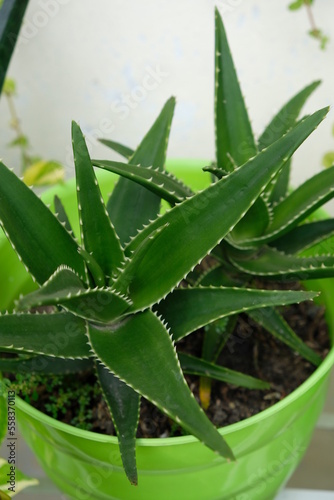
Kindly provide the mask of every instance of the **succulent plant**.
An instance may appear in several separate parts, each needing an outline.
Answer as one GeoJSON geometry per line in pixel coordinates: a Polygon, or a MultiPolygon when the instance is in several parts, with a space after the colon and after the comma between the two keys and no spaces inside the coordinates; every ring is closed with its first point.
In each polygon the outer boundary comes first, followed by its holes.
{"type": "Polygon", "coordinates": [[[135,437],[138,421],[140,397],[144,396],[206,445],[227,459],[234,459],[233,452],[221,433],[213,426],[188,388],[183,373],[202,375],[202,393],[208,392],[207,377],[253,388],[268,388],[267,382],[216,365],[217,356],[230,335],[237,314],[245,311],[273,334],[316,365],[322,361],[287,325],[275,307],[314,298],[317,292],[298,290],[264,290],[256,288],[257,280],[297,280],[334,276],[334,255],[303,256],[302,251],[334,233],[333,219],[309,223],[307,217],[334,194],[334,167],[315,176],[293,192],[288,191],[289,165],[291,155],[319,124],[328,112],[327,107],[297,122],[300,108],[319,82],[310,85],[296,96],[278,113],[257,142],[254,138],[232,60],[221,18],[216,10],[216,90],[215,94],[216,162],[205,168],[212,173],[212,185],[196,193],[164,169],[170,128],[175,104],[174,98],[168,100],[157,119],[136,150],[108,140],[102,141],[127,158],[129,163],[91,159],[80,127],[73,121],[72,134],[81,237],[75,237],[61,200],[55,199],[56,215],[9,169],[0,163],[0,221],[6,235],[37,284],[34,291],[18,299],[14,311],[0,315],[0,351],[16,353],[18,357],[0,359],[0,369],[8,371],[44,371],[50,373],[74,372],[89,368],[95,369],[117,431],[124,468],[130,481],[136,485],[135,437]],[[177,353],[177,341],[204,327],[203,358],[177,353]],[[93,166],[109,170],[121,176],[106,205],[102,197],[93,166]],[[171,207],[160,215],[160,199],[166,200],[171,207]],[[204,270],[197,265],[208,257],[209,267],[204,270]],[[37,309],[48,305],[46,313],[37,309]]]}

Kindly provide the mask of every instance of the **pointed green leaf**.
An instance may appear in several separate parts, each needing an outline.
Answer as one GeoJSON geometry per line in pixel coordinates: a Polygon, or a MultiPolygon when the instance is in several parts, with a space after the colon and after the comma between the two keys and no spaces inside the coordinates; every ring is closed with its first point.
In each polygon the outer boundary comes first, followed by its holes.
{"type": "Polygon", "coordinates": [[[313,176],[295,190],[273,208],[273,217],[272,222],[268,228],[266,238],[268,242],[268,237],[272,235],[284,234],[288,229],[297,225],[300,221],[305,219],[307,216],[334,196],[334,166],[313,176]]]}
{"type": "Polygon", "coordinates": [[[201,169],[205,172],[209,172],[219,179],[219,180],[223,177],[227,175],[228,175],[229,172],[227,171],[217,167],[216,164],[212,164],[210,165],[202,168],[204,169],[201,169]]]}
{"type": "Polygon", "coordinates": [[[90,274],[89,277],[89,282],[94,284],[98,287],[104,287],[106,284],[106,277],[103,271],[97,262],[94,257],[81,247],[79,247],[78,251],[83,258],[87,266],[87,268],[90,274]]]}
{"type": "Polygon", "coordinates": [[[51,277],[41,288],[21,298],[18,305],[22,309],[27,309],[47,305],[61,305],[70,311],[82,318],[96,321],[107,322],[111,321],[119,317],[125,310],[129,308],[130,302],[124,298],[107,288],[102,288],[88,289],[84,288],[81,281],[71,270],[60,268],[51,277]]]}
{"type": "Polygon", "coordinates": [[[279,203],[274,206],[272,212],[272,221],[264,235],[257,238],[238,240],[238,245],[243,245],[248,248],[251,245],[258,245],[269,242],[285,234],[292,228],[296,226],[319,207],[334,197],[334,167],[332,167],[315,175],[309,179],[290,194],[279,203]]]}
{"type": "Polygon", "coordinates": [[[75,271],[82,279],[86,279],[85,263],[78,252],[78,245],[63,226],[31,189],[18,179],[16,175],[8,169],[0,161],[0,223],[3,227],[7,236],[29,271],[39,283],[45,282],[54,271],[61,265],[66,265],[75,271]]]}
{"type": "Polygon", "coordinates": [[[199,278],[195,284],[195,286],[213,286],[222,287],[220,286],[229,287],[239,287],[245,285],[245,281],[240,276],[236,276],[234,268],[229,264],[230,270],[226,264],[226,262],[222,262],[221,264],[217,264],[213,267],[207,271],[199,278]]]}
{"type": "Polygon", "coordinates": [[[100,142],[113,150],[129,160],[133,155],[134,154],[134,150],[117,142],[111,140],[103,139],[99,139],[100,142]]]}
{"type": "Polygon", "coordinates": [[[242,373],[229,369],[223,367],[193,356],[181,353],[180,352],[179,357],[182,370],[186,373],[196,375],[208,377],[234,385],[251,389],[269,389],[270,385],[269,383],[242,373]]]}
{"type": "Polygon", "coordinates": [[[269,201],[271,205],[278,202],[287,195],[289,187],[290,179],[290,174],[291,158],[283,167],[282,169],[272,182],[271,190],[268,202],[269,201]]]}
{"type": "Polygon", "coordinates": [[[243,272],[253,275],[279,279],[290,279],[303,280],[334,277],[334,256],[330,255],[323,255],[308,257],[298,257],[294,255],[285,254],[273,248],[263,248],[259,253],[255,253],[251,256],[245,256],[241,251],[239,254],[230,252],[229,257],[236,268],[243,272]]]}
{"type": "Polygon", "coordinates": [[[239,239],[243,240],[247,240],[263,235],[269,224],[271,220],[269,209],[269,207],[262,197],[259,197],[254,204],[241,219],[236,226],[231,232],[230,236],[232,241],[238,242],[239,239]]]}
{"type": "Polygon", "coordinates": [[[272,244],[276,249],[285,253],[294,254],[305,250],[331,236],[334,234],[334,219],[329,219],[325,220],[317,221],[298,226],[294,228],[279,239],[275,239],[272,244]]]}
{"type": "Polygon", "coordinates": [[[117,162],[104,160],[92,160],[93,165],[120,175],[137,183],[145,187],[152,192],[173,205],[192,195],[192,191],[180,181],[171,174],[167,172],[162,172],[156,169],[117,162]]]}
{"type": "Polygon", "coordinates": [[[215,115],[216,137],[216,152],[217,166],[225,170],[233,171],[235,167],[243,164],[256,154],[257,151],[247,111],[228,44],[225,31],[221,17],[217,9],[215,10],[215,35],[216,45],[215,66],[216,70],[215,77],[215,115]]]}
{"type": "Polygon", "coordinates": [[[65,228],[69,233],[74,234],[72,228],[71,224],[67,215],[64,207],[60,199],[56,194],[54,197],[54,202],[55,210],[58,220],[63,224],[65,228]]]}
{"type": "Polygon", "coordinates": [[[176,102],[175,97],[172,97],[167,100],[155,122],[135,151],[130,159],[129,163],[146,167],[152,166],[163,171],[165,162],[170,130],[176,102]]]}
{"type": "Polygon", "coordinates": [[[77,192],[83,245],[86,251],[92,255],[106,275],[110,277],[120,265],[124,257],[120,242],[110,221],[97,181],[92,165],[85,140],[79,127],[75,122],[72,122],[72,136],[74,157],[76,172],[77,192]]]}
{"type": "Polygon", "coordinates": [[[65,359],[48,356],[39,355],[37,356],[26,355],[16,358],[0,358],[0,371],[12,373],[40,373],[63,374],[78,373],[93,368],[93,361],[86,359],[65,359]]]}
{"type": "Polygon", "coordinates": [[[265,308],[259,309],[247,313],[252,319],[261,325],[273,335],[280,340],[299,353],[303,357],[312,363],[317,366],[321,363],[322,359],[298,337],[295,333],[289,326],[280,314],[273,308],[265,308]]]}
{"type": "Polygon", "coordinates": [[[81,319],[69,313],[39,314],[20,314],[0,315],[0,341],[1,349],[18,352],[22,351],[64,358],[87,358],[91,356],[86,335],[86,323],[81,319]]]}
{"type": "MultiPolygon", "coordinates": [[[[116,185],[107,204],[108,212],[122,243],[129,241],[129,238],[134,236],[141,227],[156,217],[160,209],[160,197],[150,192],[142,186],[137,185],[128,179],[121,178],[116,185]]],[[[162,171],[165,163],[169,135],[175,104],[175,99],[171,98],[166,103],[157,119],[131,158],[131,164],[140,165],[143,167],[147,167],[151,166],[162,171]]]]}
{"type": "Polygon", "coordinates": [[[46,296],[67,296],[67,294],[74,294],[86,290],[86,288],[82,281],[71,269],[61,266],[39,289],[31,293],[20,298],[19,303],[19,307],[22,309],[26,309],[45,304],[39,303],[40,299],[42,302],[46,296]]]}
{"type": "Polygon", "coordinates": [[[163,297],[179,283],[199,261],[213,249],[230,231],[259,196],[264,188],[286,160],[311,132],[322,119],[327,111],[321,110],[298,125],[281,139],[262,152],[243,166],[201,192],[174,207],[138,235],[127,248],[132,250],[139,245],[136,251],[113,286],[122,293],[126,294],[134,303],[133,310],[148,307],[163,297]]]}
{"type": "MultiPolygon", "coordinates": [[[[296,121],[303,106],[308,98],[321,82],[320,81],[316,81],[306,87],[292,98],[280,110],[271,121],[259,138],[258,145],[259,150],[261,150],[274,142],[284,135],[291,127],[295,125],[296,121]]],[[[289,185],[290,169],[290,162],[288,162],[273,180],[270,186],[268,186],[267,190],[270,195],[270,201],[273,203],[278,201],[287,194],[289,185]]]]}
{"type": "Polygon", "coordinates": [[[18,36],[28,2],[28,0],[5,0],[1,8],[0,25],[0,94],[2,89],[8,66],[12,56],[18,36]]]}
{"type": "Polygon", "coordinates": [[[294,126],[302,108],[309,97],[320,84],[320,81],[315,81],[303,89],[287,102],[279,111],[265,129],[258,140],[258,146],[259,150],[264,149],[284,135],[293,126],[294,126]]]}
{"type": "Polygon", "coordinates": [[[334,236],[331,236],[308,248],[299,253],[298,256],[303,257],[311,257],[315,255],[333,255],[334,241],[334,236]]]}
{"type": "Polygon", "coordinates": [[[230,315],[219,319],[209,324],[204,327],[204,335],[202,347],[202,358],[207,361],[215,362],[218,358],[222,350],[226,344],[231,335],[234,330],[237,321],[238,315],[230,315]]]}
{"type": "Polygon", "coordinates": [[[146,311],[133,316],[117,329],[110,327],[106,331],[90,328],[89,336],[92,347],[97,356],[108,369],[142,395],[147,398],[178,423],[209,447],[218,452],[223,456],[233,459],[233,454],[226,442],[214,427],[200,408],[188,387],[183,377],[172,341],[165,327],[151,311],[146,311]]]}
{"type": "Polygon", "coordinates": [[[68,310],[82,318],[103,323],[108,323],[119,318],[121,316],[128,310],[131,303],[125,298],[108,288],[96,288],[96,289],[84,291],[79,293],[75,296],[61,299],[60,304],[68,310]]]}
{"type": "Polygon", "coordinates": [[[175,290],[170,294],[156,306],[157,312],[164,318],[171,330],[175,341],[196,330],[220,318],[244,311],[261,307],[277,305],[284,305],[294,303],[313,298],[317,295],[316,292],[290,291],[282,291],[262,290],[242,288],[206,287],[208,288],[180,288],[175,290]]]}
{"type": "Polygon", "coordinates": [[[117,433],[124,470],[131,484],[137,485],[138,481],[136,462],[136,434],[139,418],[139,410],[140,398],[139,394],[126,384],[113,375],[104,365],[97,363],[96,366],[99,379],[105,399],[108,405],[117,433]]]}

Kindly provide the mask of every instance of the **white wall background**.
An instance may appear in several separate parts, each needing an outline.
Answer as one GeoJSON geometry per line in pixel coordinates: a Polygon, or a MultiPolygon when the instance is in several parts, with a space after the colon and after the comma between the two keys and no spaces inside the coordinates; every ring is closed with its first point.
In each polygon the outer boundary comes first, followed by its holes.
{"type": "MultiPolygon", "coordinates": [[[[16,103],[23,127],[37,153],[63,162],[69,174],[73,173],[70,142],[70,123],[73,118],[80,122],[95,157],[110,157],[109,151],[97,143],[96,137],[108,137],[133,147],[137,145],[169,96],[176,95],[177,103],[168,156],[212,159],[214,155],[213,120],[213,90],[214,4],[221,11],[255,132],[258,136],[273,114],[291,96],[312,81],[322,78],[323,84],[310,99],[304,111],[309,113],[334,101],[334,0],[316,0],[313,11],[318,25],[331,38],[326,51],[320,51],[318,43],[307,35],[309,24],[305,11],[291,12],[287,10],[288,0],[31,0],[15,53],[8,74],[17,80],[18,90],[16,103]]],[[[320,171],[323,152],[334,149],[334,139],[331,134],[334,118],[332,110],[329,117],[295,155],[293,181],[296,185],[313,173],[320,171]]],[[[10,166],[18,166],[19,155],[5,146],[14,136],[8,127],[9,115],[6,102],[3,97],[0,103],[0,149],[2,158],[10,166]]]]}

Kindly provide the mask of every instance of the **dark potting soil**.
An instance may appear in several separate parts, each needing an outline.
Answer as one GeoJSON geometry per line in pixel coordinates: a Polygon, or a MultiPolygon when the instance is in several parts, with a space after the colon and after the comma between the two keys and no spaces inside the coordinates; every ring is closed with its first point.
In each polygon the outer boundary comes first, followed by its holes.
{"type": "MultiPolygon", "coordinates": [[[[224,366],[267,381],[271,384],[270,390],[251,390],[216,381],[212,381],[212,396],[210,405],[206,413],[216,427],[222,427],[242,420],[256,414],[281,400],[293,391],[311,375],[315,369],[314,366],[252,321],[246,314],[241,314],[234,331],[219,357],[219,363],[224,366]]],[[[327,326],[324,317],[324,308],[317,306],[314,302],[309,301],[285,308],[284,317],[293,329],[308,346],[312,348],[323,358],[327,355],[330,346],[327,326]]],[[[137,437],[166,437],[184,435],[184,431],[143,397],[141,401],[140,416],[137,437]]],[[[88,428],[96,433],[115,434],[107,405],[101,397],[99,391],[95,391],[87,405],[90,410],[87,414],[88,428]]],[[[200,356],[203,331],[199,331],[183,339],[178,344],[178,350],[200,356]]],[[[67,387],[69,393],[74,392],[74,384],[98,384],[92,373],[74,377],[69,375],[61,382],[63,387],[67,387]]],[[[67,405],[63,411],[59,410],[57,418],[67,423],[72,423],[78,410],[78,397],[68,400],[67,405]]],[[[30,404],[48,414],[49,395],[46,388],[47,384],[38,388],[38,398],[30,398],[30,404]]],[[[197,400],[199,391],[199,378],[194,376],[186,376],[187,381],[197,400]]],[[[57,385],[52,390],[57,392],[57,385]]]]}

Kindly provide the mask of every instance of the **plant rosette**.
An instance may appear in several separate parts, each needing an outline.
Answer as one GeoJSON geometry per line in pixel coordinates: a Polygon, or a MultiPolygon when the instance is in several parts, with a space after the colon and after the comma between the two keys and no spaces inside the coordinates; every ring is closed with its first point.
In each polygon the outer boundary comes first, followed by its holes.
{"type": "MultiPolygon", "coordinates": [[[[171,496],[181,499],[192,499],[235,498],[241,500],[274,498],[276,492],[285,483],[297,466],[306,450],[316,422],[325,401],[330,371],[334,363],[334,347],[325,360],[306,382],[283,400],[272,407],[246,420],[223,428],[219,431],[231,442],[237,458],[236,462],[228,463],[221,460],[191,436],[154,439],[137,439],[136,446],[139,486],[135,489],[125,480],[117,438],[76,429],[43,414],[17,397],[16,402],[17,416],[21,432],[46,472],[59,488],[74,499],[103,498],[149,499],[158,498],[169,500],[171,496]]],[[[170,170],[195,188],[199,188],[203,179],[201,172],[202,161],[189,160],[169,162],[170,170]]],[[[12,254],[13,260],[10,266],[0,266],[6,269],[7,281],[3,272],[4,282],[12,282],[12,276],[21,276],[21,287],[33,286],[27,273],[6,239],[2,237],[0,245],[0,263],[4,255],[12,254]]],[[[56,192],[60,195],[75,227],[77,223],[74,182],[70,181],[66,185],[51,189],[43,195],[44,203],[51,203],[56,192]]],[[[328,322],[333,339],[334,311],[332,304],[334,285],[332,279],[312,284],[312,289],[320,289],[322,300],[326,304],[328,322]]],[[[113,187],[114,181],[106,172],[98,172],[98,177],[105,198],[113,187]]],[[[12,303],[14,296],[1,297],[3,305],[12,303]]]]}
{"type": "MultiPolygon", "coordinates": [[[[52,479],[72,498],[207,498],[270,499],[290,474],[304,452],[324,400],[329,370],[333,363],[333,349],[324,361],[292,331],[276,307],[316,298],[319,287],[327,307],[326,278],[334,278],[333,219],[310,221],[310,216],[334,195],[334,167],[328,168],[289,193],[290,157],[326,116],[327,108],[298,120],[301,107],[320,82],[309,85],[289,101],[274,118],[257,142],[254,137],[220,16],[216,10],[215,103],[216,161],[204,169],[211,174],[211,184],[198,192],[164,169],[175,100],[170,98],[136,150],[108,140],[102,141],[125,157],[128,162],[91,159],[79,125],[72,123],[72,139],[76,177],[74,194],[67,196],[67,187],[59,188],[52,212],[16,175],[0,163],[0,218],[5,234],[32,278],[29,282],[22,266],[8,267],[14,253],[4,244],[0,256],[9,258],[1,272],[5,288],[1,306],[10,310],[0,316],[0,351],[14,353],[16,357],[0,359],[0,369],[11,372],[76,373],[88,368],[95,370],[116,429],[118,439],[72,428],[43,415],[18,399],[17,407],[22,429],[33,449],[41,451],[40,460],[52,479]],[[284,400],[259,415],[220,430],[214,427],[192,394],[183,376],[186,372],[250,388],[268,389],[268,382],[220,366],[215,361],[232,332],[237,315],[243,312],[318,368],[305,383],[284,400]],[[145,397],[193,436],[152,440],[135,440],[141,395],[145,397]],[[178,341],[204,326],[202,358],[177,352],[178,341]],[[312,290],[257,290],[258,281],[312,280],[312,290]],[[121,177],[106,200],[100,190],[115,180],[109,172],[121,177]],[[203,272],[197,265],[209,254],[211,266],[203,272]],[[160,215],[161,199],[169,207],[160,215]],[[103,170],[97,178],[93,166],[103,170]],[[77,209],[78,219],[72,217],[77,209]]],[[[210,399],[210,387],[206,386],[205,397],[210,399]]]]}

